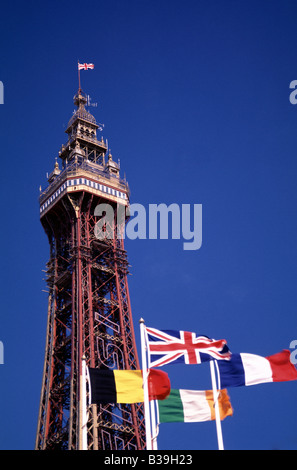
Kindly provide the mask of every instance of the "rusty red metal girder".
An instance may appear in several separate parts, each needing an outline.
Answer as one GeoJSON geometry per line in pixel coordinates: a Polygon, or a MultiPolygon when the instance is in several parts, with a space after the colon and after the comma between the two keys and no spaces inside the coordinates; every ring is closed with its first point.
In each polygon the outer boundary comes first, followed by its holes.
{"type": "MultiPolygon", "coordinates": [[[[101,198],[82,190],[71,196],[67,194],[41,219],[50,243],[50,258],[47,268],[47,280],[49,291],[48,314],[48,324],[46,337],[45,358],[36,443],[36,449],[79,449],[79,402],[80,398],[79,381],[82,355],[86,356],[87,364],[93,367],[128,369],[138,369],[139,365],[135,341],[127,277],[127,257],[123,241],[118,239],[115,234],[113,239],[97,240],[93,233],[97,219],[94,215],[94,210],[101,198]]],[[[92,405],[89,411],[88,432],[88,449],[145,449],[144,417],[142,405],[121,405],[111,404],[104,406],[92,405]]],[[[117,219],[112,228],[117,233],[117,219]]]]}

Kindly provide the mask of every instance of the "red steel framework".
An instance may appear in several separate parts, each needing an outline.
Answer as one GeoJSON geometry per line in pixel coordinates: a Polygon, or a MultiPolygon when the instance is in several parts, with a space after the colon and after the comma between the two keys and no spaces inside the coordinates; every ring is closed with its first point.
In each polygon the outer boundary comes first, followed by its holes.
{"type": "MultiPolygon", "coordinates": [[[[77,109],[67,126],[68,141],[60,150],[59,155],[62,161],[62,169],[56,161],[54,170],[49,177],[49,186],[40,194],[40,219],[50,243],[50,256],[47,266],[46,274],[49,293],[45,356],[35,449],[82,449],[82,419],[80,381],[83,356],[90,367],[118,369],[139,369],[132,318],[127,278],[129,266],[122,236],[127,217],[126,210],[129,204],[129,188],[126,181],[120,179],[119,166],[109,154],[106,162],[107,148],[105,139],[97,140],[98,125],[93,115],[86,110],[87,98],[80,89],[73,99],[77,109]],[[103,211],[99,216],[96,207],[100,204],[108,204],[115,210],[112,222],[103,211]],[[97,230],[100,224],[100,237],[97,230]]],[[[88,410],[87,445],[89,450],[139,450],[145,448],[145,434],[143,404],[133,404],[91,405],[88,410]]]]}

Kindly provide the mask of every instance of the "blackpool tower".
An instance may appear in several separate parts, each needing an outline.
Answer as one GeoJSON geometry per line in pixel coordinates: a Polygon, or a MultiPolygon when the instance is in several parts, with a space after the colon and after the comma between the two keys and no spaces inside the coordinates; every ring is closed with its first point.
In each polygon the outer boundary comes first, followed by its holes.
{"type": "MultiPolygon", "coordinates": [[[[129,188],[127,182],[120,177],[120,168],[108,151],[106,141],[98,136],[100,128],[94,117],[87,109],[87,98],[80,88],[73,99],[77,109],[72,116],[65,132],[69,138],[59,151],[60,162],[56,162],[54,169],[48,178],[48,186],[40,195],[40,219],[49,241],[50,254],[46,269],[46,280],[49,294],[48,301],[45,355],[35,449],[74,450],[82,449],[82,431],[85,415],[82,409],[82,360],[90,367],[102,369],[140,369],[136,348],[127,278],[129,266],[122,236],[126,221],[129,202],[129,188]],[[114,219],[110,220],[104,211],[98,211],[98,206],[102,208],[104,203],[113,209],[114,219]]],[[[87,428],[87,448],[91,450],[139,450],[145,448],[145,434],[143,404],[127,404],[90,405],[88,409],[87,428]]]]}

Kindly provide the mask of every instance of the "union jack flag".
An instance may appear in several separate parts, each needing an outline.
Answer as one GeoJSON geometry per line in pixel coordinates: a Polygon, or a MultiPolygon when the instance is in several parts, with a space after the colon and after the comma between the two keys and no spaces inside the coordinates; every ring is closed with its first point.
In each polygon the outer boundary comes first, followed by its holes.
{"type": "Polygon", "coordinates": [[[149,357],[149,367],[157,367],[172,363],[198,364],[212,360],[227,360],[231,358],[231,353],[228,348],[226,340],[215,340],[205,336],[196,336],[195,333],[183,331],[163,330],[159,330],[152,328],[146,327],[147,342],[149,357]]]}
{"type": "Polygon", "coordinates": [[[90,63],[88,64],[86,63],[82,64],[78,63],[78,70],[83,70],[94,69],[94,64],[90,63]]]}

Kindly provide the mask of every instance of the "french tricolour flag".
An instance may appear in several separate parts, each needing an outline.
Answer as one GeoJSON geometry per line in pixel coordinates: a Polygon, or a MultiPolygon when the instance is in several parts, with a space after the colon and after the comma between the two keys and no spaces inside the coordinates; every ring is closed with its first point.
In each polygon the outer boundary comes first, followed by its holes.
{"type": "Polygon", "coordinates": [[[283,350],[282,352],[266,357],[246,353],[232,354],[230,360],[217,362],[220,374],[220,387],[224,388],[242,386],[247,386],[270,382],[279,382],[297,380],[297,369],[290,361],[290,356],[291,352],[288,350],[283,350]]]}

